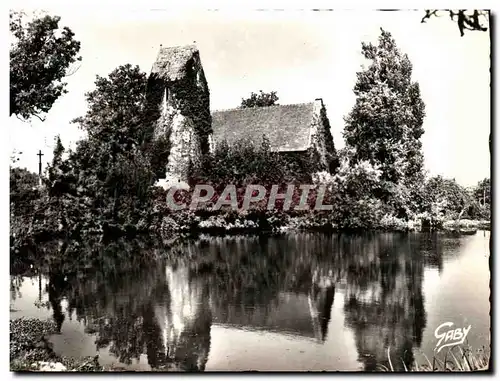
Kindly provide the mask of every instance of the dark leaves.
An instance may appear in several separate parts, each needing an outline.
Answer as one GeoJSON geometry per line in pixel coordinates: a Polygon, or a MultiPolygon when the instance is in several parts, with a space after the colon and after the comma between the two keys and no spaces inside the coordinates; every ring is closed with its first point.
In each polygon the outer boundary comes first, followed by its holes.
{"type": "MultiPolygon", "coordinates": [[[[448,10],[449,17],[452,21],[456,20],[461,36],[464,36],[464,30],[477,31],[487,31],[488,27],[483,25],[483,21],[486,25],[489,25],[489,10],[472,10],[474,11],[460,10],[457,11],[453,10],[448,10]]],[[[427,19],[429,19],[434,16],[438,16],[438,10],[426,10],[421,22],[425,23],[427,19]]]]}
{"type": "Polygon", "coordinates": [[[10,13],[10,30],[13,40],[10,50],[10,115],[14,114],[26,120],[35,115],[39,118],[50,110],[56,100],[66,92],[64,78],[68,74],[68,70],[73,63],[82,59],[77,55],[80,50],[80,43],[74,39],[74,33],[68,27],[59,28],[60,16],[46,16],[34,19],[25,25],[23,21],[23,15],[18,13],[10,13]]]}
{"type": "Polygon", "coordinates": [[[271,105],[277,105],[278,98],[277,93],[273,91],[266,93],[261,90],[259,94],[252,92],[249,98],[243,99],[241,103],[241,108],[261,107],[273,106],[271,105]]]}

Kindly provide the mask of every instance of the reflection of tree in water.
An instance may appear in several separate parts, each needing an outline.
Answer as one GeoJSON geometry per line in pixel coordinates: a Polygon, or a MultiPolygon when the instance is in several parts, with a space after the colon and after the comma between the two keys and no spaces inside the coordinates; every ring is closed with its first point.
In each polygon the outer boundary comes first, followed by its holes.
{"type": "Polygon", "coordinates": [[[404,235],[382,234],[368,238],[364,237],[362,245],[357,242],[361,238],[347,237],[343,240],[341,248],[348,263],[346,269],[347,289],[345,305],[346,324],[353,329],[360,359],[365,364],[365,370],[375,370],[378,365],[388,366],[387,350],[390,346],[391,359],[395,370],[405,370],[402,361],[409,367],[413,361],[413,348],[420,346],[426,321],[422,292],[423,260],[418,249],[418,244],[404,235]]]}
{"type": "Polygon", "coordinates": [[[68,287],[68,283],[67,283],[64,275],[60,273],[51,273],[49,276],[48,292],[48,296],[49,302],[53,312],[53,318],[56,323],[58,332],[60,332],[63,323],[65,319],[65,315],[62,311],[61,301],[62,301],[65,289],[68,287]]]}
{"type": "Polygon", "coordinates": [[[22,276],[20,275],[11,275],[10,278],[10,294],[11,302],[15,301],[18,297],[22,297],[20,290],[24,280],[22,276]]]}
{"type": "Polygon", "coordinates": [[[320,339],[321,342],[325,342],[328,332],[328,326],[331,316],[331,310],[334,302],[335,290],[334,284],[320,285],[314,282],[308,295],[310,302],[310,308],[313,319],[313,327],[315,332],[315,336],[320,339]]]}
{"type": "Polygon", "coordinates": [[[443,267],[443,260],[450,256],[455,256],[458,251],[457,249],[462,245],[462,239],[468,237],[452,232],[435,232],[418,233],[418,240],[419,248],[424,259],[424,266],[427,268],[436,268],[441,274],[443,267]]]}

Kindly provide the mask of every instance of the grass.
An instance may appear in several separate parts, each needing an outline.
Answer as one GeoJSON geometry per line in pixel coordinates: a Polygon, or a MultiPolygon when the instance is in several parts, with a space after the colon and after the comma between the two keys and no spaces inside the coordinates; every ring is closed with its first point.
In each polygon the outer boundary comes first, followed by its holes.
{"type": "Polygon", "coordinates": [[[55,366],[61,370],[81,372],[98,371],[103,370],[99,364],[97,357],[77,358],[69,358],[56,355],[47,337],[56,332],[56,325],[51,321],[47,321],[31,318],[22,318],[10,321],[10,371],[15,372],[35,372],[40,371],[43,364],[55,366]]]}
{"type": "MultiPolygon", "coordinates": [[[[472,348],[458,345],[449,348],[442,358],[434,356],[431,361],[426,355],[422,353],[427,362],[420,364],[415,360],[413,364],[409,365],[403,362],[403,366],[406,372],[458,372],[481,371],[486,371],[490,370],[490,348],[483,347],[474,351],[472,348]]],[[[390,346],[387,350],[387,354],[389,366],[379,365],[377,370],[388,372],[395,372],[390,353],[390,346]]]]}

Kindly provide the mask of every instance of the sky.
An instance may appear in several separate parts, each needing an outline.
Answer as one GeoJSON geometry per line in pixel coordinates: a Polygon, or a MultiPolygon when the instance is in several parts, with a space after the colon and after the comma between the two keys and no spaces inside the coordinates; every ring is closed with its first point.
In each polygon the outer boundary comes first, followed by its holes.
{"type": "Polygon", "coordinates": [[[59,134],[65,147],[72,147],[84,134],[70,120],[86,113],[85,92],[93,89],[96,75],[105,76],[119,65],[130,63],[149,73],[160,46],[172,46],[197,43],[210,90],[212,110],[238,107],[242,98],[260,90],[277,92],[280,104],[305,103],[321,97],[327,109],[336,148],[343,148],[343,117],[349,113],[355,102],[353,91],[357,73],[366,62],[361,55],[361,42],[376,42],[382,28],[391,32],[402,52],[408,54],[413,66],[413,80],[419,83],[426,110],[422,140],[426,169],[431,174],[456,179],[461,185],[470,186],[490,175],[490,159],[488,143],[490,128],[490,33],[468,32],[461,38],[456,24],[445,15],[420,23],[424,11],[383,12],[363,10],[347,11],[235,11],[173,10],[101,9],[97,13],[91,8],[66,6],[46,9],[47,13],[61,16],[61,25],[70,26],[80,43],[82,60],[76,73],[67,78],[67,93],[57,101],[42,122],[35,119],[27,124],[12,116],[9,120],[10,148],[22,152],[18,165],[38,172],[38,149],[42,150],[44,163],[51,160],[55,136],[59,134]]]}

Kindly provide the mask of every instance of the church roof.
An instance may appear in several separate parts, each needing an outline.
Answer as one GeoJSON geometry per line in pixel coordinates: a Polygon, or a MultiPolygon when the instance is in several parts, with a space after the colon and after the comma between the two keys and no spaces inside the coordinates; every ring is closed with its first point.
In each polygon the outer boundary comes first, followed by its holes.
{"type": "Polygon", "coordinates": [[[215,142],[226,140],[229,144],[246,137],[256,145],[260,145],[264,134],[269,141],[271,150],[276,152],[299,151],[306,151],[311,146],[311,131],[313,118],[314,102],[301,104],[279,105],[264,107],[243,108],[221,111],[216,111],[212,113],[213,138],[215,142]]]}
{"type": "Polygon", "coordinates": [[[194,45],[184,45],[186,46],[165,47],[161,47],[156,60],[152,68],[152,73],[156,74],[168,81],[174,81],[183,77],[187,68],[187,64],[194,56],[194,55],[199,53],[198,48],[194,45]]]}

